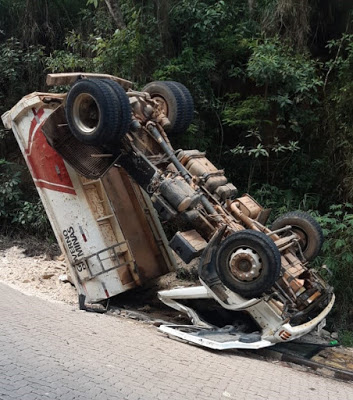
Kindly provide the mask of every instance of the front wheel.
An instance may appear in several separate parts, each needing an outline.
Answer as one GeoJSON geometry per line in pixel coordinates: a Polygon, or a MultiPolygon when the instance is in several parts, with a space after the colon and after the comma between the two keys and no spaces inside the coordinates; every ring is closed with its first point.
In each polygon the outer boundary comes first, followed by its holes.
{"type": "Polygon", "coordinates": [[[284,227],[288,225],[292,226],[291,231],[299,237],[299,244],[304,257],[308,261],[313,260],[318,254],[321,249],[324,239],[322,230],[320,226],[311,215],[305,212],[297,211],[293,211],[285,214],[276,219],[271,226],[271,230],[276,230],[284,227]]]}
{"type": "Polygon", "coordinates": [[[246,298],[251,298],[260,296],[265,292],[270,289],[279,278],[281,269],[281,257],[278,249],[272,240],[263,233],[250,230],[244,230],[233,234],[223,241],[218,250],[216,261],[216,268],[220,279],[227,287],[236,293],[246,298]]]}

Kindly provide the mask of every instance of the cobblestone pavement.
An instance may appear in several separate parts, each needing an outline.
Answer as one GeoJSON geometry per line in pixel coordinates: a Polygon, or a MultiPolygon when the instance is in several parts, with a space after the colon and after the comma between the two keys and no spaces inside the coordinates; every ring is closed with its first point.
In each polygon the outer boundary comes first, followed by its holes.
{"type": "Polygon", "coordinates": [[[280,363],[272,363],[245,357],[237,352],[222,353],[209,351],[169,339],[157,331],[155,327],[120,318],[84,312],[67,305],[47,302],[35,297],[29,297],[0,283],[0,400],[18,399],[23,400],[47,399],[86,400],[96,399],[157,400],[230,399],[243,400],[264,399],[347,400],[353,400],[353,385],[324,378],[289,368],[280,363]]]}

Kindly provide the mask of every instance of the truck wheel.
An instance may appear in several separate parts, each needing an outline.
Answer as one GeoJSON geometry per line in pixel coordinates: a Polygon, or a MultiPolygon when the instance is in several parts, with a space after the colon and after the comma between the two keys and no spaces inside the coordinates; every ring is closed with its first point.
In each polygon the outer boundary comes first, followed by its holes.
{"type": "Polygon", "coordinates": [[[117,97],[120,105],[120,125],[119,134],[116,139],[119,141],[129,130],[132,118],[132,112],[129,99],[125,91],[122,86],[118,83],[112,80],[104,79],[103,82],[107,84],[113,90],[117,97]]]}
{"type": "MultiPolygon", "coordinates": [[[[321,249],[324,239],[322,230],[320,226],[311,215],[305,212],[296,211],[287,213],[281,216],[274,221],[271,227],[271,230],[276,230],[284,227],[288,225],[292,226],[291,231],[299,236],[299,244],[306,260],[311,261],[317,256],[321,249]]],[[[285,235],[289,235],[286,231],[285,235]]]]}
{"type": "Polygon", "coordinates": [[[250,230],[244,230],[233,234],[223,241],[218,250],[216,261],[216,269],[221,280],[227,287],[236,293],[246,298],[251,298],[260,296],[264,292],[270,289],[279,278],[281,269],[281,257],[278,249],[272,240],[267,236],[264,233],[250,230]]]}
{"type": "Polygon", "coordinates": [[[152,99],[158,101],[165,114],[168,118],[171,124],[167,131],[172,134],[180,134],[185,132],[192,121],[194,108],[193,101],[190,93],[186,87],[178,82],[168,81],[155,81],[145,86],[142,91],[149,93],[152,99]]]}
{"type": "Polygon", "coordinates": [[[122,121],[123,119],[121,103],[114,90],[107,83],[97,79],[82,79],[75,83],[70,90],[67,97],[65,111],[68,124],[73,135],[82,143],[94,145],[102,145],[116,142],[118,137],[120,137],[127,132],[122,131],[122,121]]]}
{"type": "Polygon", "coordinates": [[[180,131],[185,132],[190,125],[193,119],[194,113],[194,104],[193,99],[189,90],[182,84],[178,82],[172,81],[170,81],[166,83],[168,83],[177,87],[182,94],[183,95],[184,105],[183,115],[184,125],[180,131]]]}

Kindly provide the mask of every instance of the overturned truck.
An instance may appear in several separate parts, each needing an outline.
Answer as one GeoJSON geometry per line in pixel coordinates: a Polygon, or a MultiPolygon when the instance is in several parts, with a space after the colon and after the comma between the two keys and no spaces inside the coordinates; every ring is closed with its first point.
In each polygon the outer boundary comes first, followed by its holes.
{"type": "Polygon", "coordinates": [[[323,235],[320,227],[310,215],[302,212],[291,212],[279,217],[270,227],[266,226],[269,213],[247,194],[238,197],[237,188],[198,150],[174,150],[169,139],[185,131],[192,121],[194,109],[192,97],[184,85],[170,81],[151,82],[141,91],[133,91],[131,82],[109,75],[72,73],[48,75],[47,85],[72,85],[67,94],[34,93],[25,97],[11,110],[2,116],[5,127],[13,130],[38,190],[61,248],[66,255],[79,295],[90,303],[102,301],[173,270],[175,262],[169,247],[186,263],[200,256],[198,271],[200,286],[161,291],[158,295],[163,303],[190,316],[193,325],[162,325],[159,329],[170,336],[215,349],[242,348],[256,349],[295,339],[323,325],[336,299],[331,289],[310,265],[322,247],[323,235]],[[172,221],[181,228],[168,243],[160,222],[172,221]]]}

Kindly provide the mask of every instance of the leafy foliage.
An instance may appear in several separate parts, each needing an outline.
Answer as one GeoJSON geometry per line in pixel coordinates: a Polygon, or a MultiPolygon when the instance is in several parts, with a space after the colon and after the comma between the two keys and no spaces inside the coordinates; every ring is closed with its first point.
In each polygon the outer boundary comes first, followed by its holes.
{"type": "Polygon", "coordinates": [[[339,40],[330,40],[327,46],[333,58],[325,63],[326,74],[325,81],[325,99],[324,108],[325,110],[323,131],[328,144],[324,149],[330,164],[334,169],[329,176],[334,180],[337,189],[345,201],[353,201],[353,148],[352,144],[353,134],[353,85],[352,81],[353,75],[353,35],[345,33],[339,40]]]}
{"type": "Polygon", "coordinates": [[[279,189],[278,187],[267,184],[263,184],[255,186],[253,195],[262,206],[272,210],[271,216],[271,220],[273,220],[282,214],[298,209],[305,211],[309,211],[317,208],[320,199],[318,195],[306,193],[302,196],[296,191],[291,189],[279,189]]]}
{"type": "Polygon", "coordinates": [[[16,204],[20,201],[20,197],[22,193],[19,187],[21,181],[20,177],[21,173],[18,171],[13,171],[12,164],[0,158],[0,196],[0,216],[11,217],[13,216],[13,210],[16,206],[16,204]]]}
{"type": "Polygon", "coordinates": [[[40,84],[43,78],[42,75],[43,65],[42,63],[44,54],[42,46],[35,46],[31,45],[24,49],[19,41],[14,38],[10,38],[5,42],[0,45],[0,101],[5,102],[14,101],[17,96],[25,95],[28,89],[28,82],[40,84]]]}
{"type": "Polygon", "coordinates": [[[24,200],[25,195],[21,186],[23,170],[17,165],[0,158],[0,215],[3,225],[3,230],[11,230],[10,226],[25,226],[27,232],[48,235],[50,230],[49,223],[45,213],[41,202],[32,194],[32,200],[28,199],[24,200]]]}
{"type": "Polygon", "coordinates": [[[353,289],[351,283],[353,279],[353,205],[349,203],[332,205],[327,213],[317,218],[323,229],[325,237],[322,254],[316,261],[318,263],[324,263],[330,272],[327,277],[335,289],[337,298],[334,324],[336,329],[353,330],[353,315],[351,305],[353,294],[353,289]]]}

